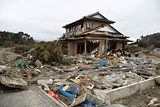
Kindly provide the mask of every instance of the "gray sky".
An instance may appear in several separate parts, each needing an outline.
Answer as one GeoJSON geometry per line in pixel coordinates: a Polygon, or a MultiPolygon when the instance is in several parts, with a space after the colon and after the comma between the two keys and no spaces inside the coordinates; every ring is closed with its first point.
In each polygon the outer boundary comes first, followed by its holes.
{"type": "Polygon", "coordinates": [[[62,27],[64,25],[77,20],[84,16],[98,11],[107,18],[116,22],[113,26],[118,30],[125,35],[130,37],[130,39],[135,40],[142,35],[150,34],[153,33],[160,32],[160,0],[0,0],[0,31],[4,31],[17,32],[22,31],[29,34],[35,38],[33,39],[40,40],[44,40],[49,41],[54,40],[60,37],[65,31],[62,27]]]}

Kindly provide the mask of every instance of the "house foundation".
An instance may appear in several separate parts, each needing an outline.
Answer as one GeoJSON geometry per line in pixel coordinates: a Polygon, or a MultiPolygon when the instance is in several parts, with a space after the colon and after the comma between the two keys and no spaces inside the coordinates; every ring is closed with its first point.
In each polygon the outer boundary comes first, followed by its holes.
{"type": "Polygon", "coordinates": [[[121,99],[132,95],[140,91],[140,92],[147,89],[154,87],[156,84],[155,80],[160,79],[160,76],[152,78],[142,81],[132,84],[128,85],[129,86],[124,86],[116,89],[108,90],[102,90],[94,89],[94,94],[98,96],[106,101],[112,101],[110,102],[117,100],[117,99],[121,99]]]}

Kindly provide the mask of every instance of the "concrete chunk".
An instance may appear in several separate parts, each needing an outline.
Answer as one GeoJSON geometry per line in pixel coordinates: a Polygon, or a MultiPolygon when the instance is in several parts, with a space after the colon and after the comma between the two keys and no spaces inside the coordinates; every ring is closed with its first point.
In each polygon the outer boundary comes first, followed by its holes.
{"type": "Polygon", "coordinates": [[[102,105],[104,103],[104,99],[101,98],[97,96],[93,95],[89,93],[88,92],[86,98],[91,101],[93,101],[97,104],[102,105]]]}
{"type": "Polygon", "coordinates": [[[41,85],[44,84],[48,84],[46,85],[50,84],[53,84],[53,80],[51,79],[40,79],[42,80],[37,80],[37,84],[41,85]]]}
{"type": "Polygon", "coordinates": [[[27,81],[26,83],[22,78],[17,78],[2,76],[0,76],[0,83],[8,87],[22,89],[27,89],[28,87],[27,81]]]}
{"type": "Polygon", "coordinates": [[[152,78],[142,81],[131,84],[126,86],[111,90],[94,90],[94,93],[98,96],[102,98],[106,101],[108,100],[110,101],[114,101],[120,98],[124,98],[134,94],[139,91],[143,91],[144,90],[155,86],[155,79],[159,79],[160,77],[156,77],[158,78],[152,78]]]}

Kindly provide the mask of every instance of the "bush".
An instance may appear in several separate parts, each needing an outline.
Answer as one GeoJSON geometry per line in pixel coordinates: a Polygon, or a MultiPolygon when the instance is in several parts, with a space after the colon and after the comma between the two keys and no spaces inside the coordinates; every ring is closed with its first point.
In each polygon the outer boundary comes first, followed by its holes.
{"type": "Polygon", "coordinates": [[[129,45],[129,52],[133,53],[141,51],[141,48],[139,46],[135,45],[129,45]]]}
{"type": "Polygon", "coordinates": [[[55,62],[63,64],[71,64],[71,61],[68,60],[63,58],[63,54],[61,45],[59,41],[50,42],[46,42],[42,41],[42,42],[37,43],[34,49],[31,53],[35,59],[39,59],[41,61],[45,63],[50,63],[55,62]]]}
{"type": "Polygon", "coordinates": [[[34,43],[34,39],[29,35],[25,33],[21,32],[16,33],[8,32],[4,32],[6,31],[2,32],[0,30],[0,46],[5,47],[13,47],[18,44],[20,45],[27,44],[25,45],[32,44],[34,43]]]}
{"type": "Polygon", "coordinates": [[[31,46],[29,45],[16,45],[14,48],[14,50],[16,53],[23,54],[24,52],[28,52],[31,48],[31,46]]]}
{"type": "Polygon", "coordinates": [[[70,65],[74,63],[72,59],[63,59],[63,63],[62,64],[66,65],[70,65]]]}

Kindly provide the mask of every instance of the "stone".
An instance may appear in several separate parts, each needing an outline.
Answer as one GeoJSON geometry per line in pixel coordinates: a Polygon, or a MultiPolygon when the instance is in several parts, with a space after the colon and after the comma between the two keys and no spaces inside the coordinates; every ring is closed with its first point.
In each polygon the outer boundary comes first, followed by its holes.
{"type": "Polygon", "coordinates": [[[0,76],[0,83],[8,87],[13,88],[24,89],[28,89],[28,85],[26,81],[25,81],[21,78],[8,77],[4,76],[0,76]]]}

